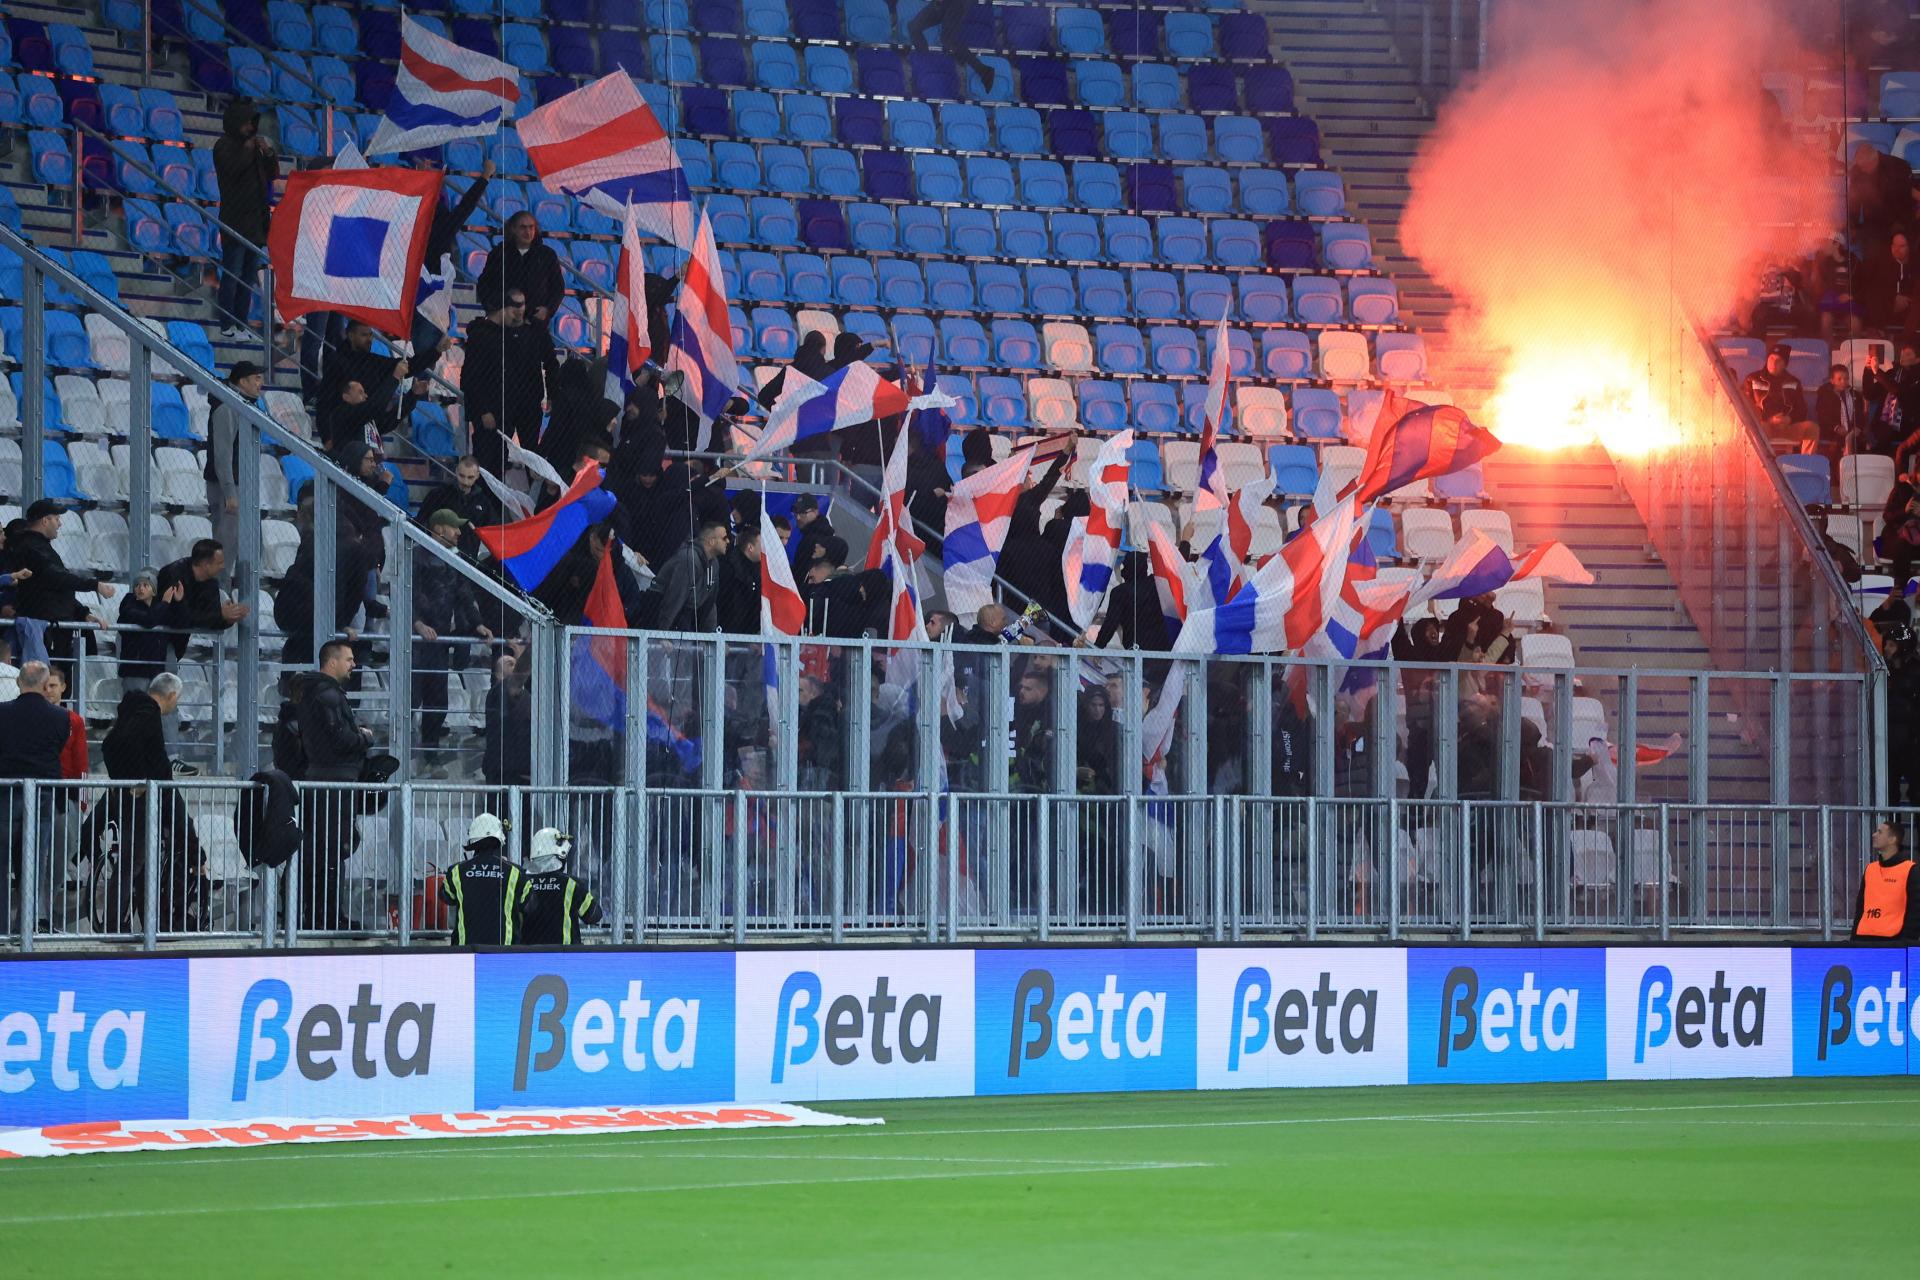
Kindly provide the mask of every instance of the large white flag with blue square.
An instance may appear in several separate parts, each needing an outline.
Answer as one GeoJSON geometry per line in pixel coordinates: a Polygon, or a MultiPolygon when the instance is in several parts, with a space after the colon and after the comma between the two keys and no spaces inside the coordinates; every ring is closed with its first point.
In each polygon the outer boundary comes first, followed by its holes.
{"type": "Polygon", "coordinates": [[[402,339],[409,335],[432,218],[439,202],[442,178],[438,172],[382,168],[354,170],[304,170],[289,175],[285,195],[275,212],[268,245],[275,281],[275,304],[283,321],[316,311],[333,311],[362,319],[381,332],[402,339]]]}

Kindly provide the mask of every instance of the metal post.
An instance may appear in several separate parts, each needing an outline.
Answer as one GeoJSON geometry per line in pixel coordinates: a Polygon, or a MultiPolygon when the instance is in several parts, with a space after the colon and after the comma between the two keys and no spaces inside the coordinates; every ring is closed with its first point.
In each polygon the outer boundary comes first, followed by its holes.
{"type": "MultiPolygon", "coordinates": [[[[18,905],[21,946],[23,952],[33,952],[35,928],[37,921],[37,892],[39,856],[38,809],[39,784],[30,779],[19,781],[20,792],[16,801],[25,807],[21,818],[23,855],[20,867],[18,905]]],[[[5,874],[5,868],[0,866],[0,874],[5,874]]],[[[147,881],[153,881],[150,873],[147,881]]],[[[0,919],[0,927],[6,922],[0,919]]]]}
{"type": "Polygon", "coordinates": [[[630,918],[632,865],[628,852],[635,844],[632,834],[632,806],[637,794],[634,788],[617,786],[608,794],[607,801],[611,809],[611,832],[614,853],[608,860],[611,880],[609,885],[611,941],[617,945],[627,940],[628,922],[630,918]]]}
{"type": "Polygon", "coordinates": [[[832,842],[829,850],[831,907],[831,940],[836,943],[844,941],[846,909],[846,892],[845,875],[847,856],[846,826],[844,806],[845,793],[835,792],[831,797],[832,842]]]}
{"type": "MultiPolygon", "coordinates": [[[[717,638],[710,642],[700,642],[697,651],[705,655],[702,670],[701,726],[703,744],[712,744],[712,749],[702,750],[702,788],[718,790],[726,786],[724,751],[717,749],[725,738],[725,705],[724,638],[717,638]]],[[[797,679],[783,679],[782,690],[791,689],[797,699],[797,679]]]]}
{"type": "Polygon", "coordinates": [[[1786,675],[1776,672],[1770,679],[1769,750],[1769,798],[1773,807],[1770,823],[1770,916],[1774,925],[1785,925],[1789,914],[1791,866],[1791,815],[1782,806],[1790,803],[1791,737],[1786,730],[1791,721],[1791,686],[1786,675]]]}
{"type": "Polygon", "coordinates": [[[1141,904],[1141,851],[1139,843],[1140,796],[1136,790],[1126,796],[1126,815],[1127,825],[1125,841],[1127,882],[1126,887],[1126,941],[1131,942],[1137,941],[1141,904]]]}
{"type": "Polygon", "coordinates": [[[1225,935],[1225,918],[1227,906],[1225,867],[1232,849],[1237,848],[1237,844],[1229,844],[1228,837],[1225,797],[1215,795],[1209,798],[1210,836],[1211,857],[1208,861],[1211,874],[1212,892],[1213,940],[1222,941],[1225,935]]]}
{"type": "Polygon", "coordinates": [[[22,392],[19,405],[22,428],[22,488],[20,500],[23,509],[45,495],[43,482],[46,399],[45,277],[31,257],[23,255],[22,324],[22,392]]]}
{"type": "Polygon", "coordinates": [[[150,563],[151,520],[155,505],[152,500],[151,465],[151,436],[152,382],[151,357],[145,348],[129,339],[129,438],[128,579],[150,563]]]}
{"type": "Polygon", "coordinates": [[[1320,841],[1320,817],[1318,809],[1319,797],[1310,793],[1306,798],[1307,850],[1307,872],[1306,937],[1310,941],[1317,939],[1319,911],[1320,841]]]}
{"type": "Polygon", "coordinates": [[[1703,673],[1690,676],[1687,845],[1689,874],[1686,880],[1692,920],[1697,923],[1704,919],[1707,902],[1706,814],[1704,808],[1709,799],[1709,677],[1703,673]]]}
{"type": "Polygon", "coordinates": [[[1513,800],[1519,797],[1520,771],[1519,753],[1522,730],[1523,676],[1516,669],[1503,678],[1501,686],[1501,716],[1500,751],[1497,797],[1503,800],[1513,800]]]}
{"type": "Polygon", "coordinates": [[[1544,878],[1545,860],[1544,837],[1545,831],[1543,803],[1535,800],[1532,804],[1533,833],[1532,852],[1534,864],[1534,937],[1536,941],[1544,940],[1545,884],[1544,878]]]}
{"type": "Polygon", "coordinates": [[[1232,941],[1239,942],[1243,934],[1244,901],[1243,866],[1246,844],[1246,817],[1247,797],[1230,795],[1227,799],[1231,811],[1229,841],[1221,853],[1227,884],[1227,899],[1230,915],[1229,930],[1232,941]]]}
{"type": "MultiPolygon", "coordinates": [[[[852,659],[844,665],[850,681],[846,692],[847,726],[847,788],[856,794],[871,788],[873,681],[873,646],[864,645],[852,651],[852,659]]],[[[915,708],[918,715],[938,714],[937,699],[932,708],[921,703],[915,708]]],[[[919,665],[931,664],[931,655],[920,654],[919,665]]]]}
{"type": "Polygon", "coordinates": [[[940,890],[939,885],[949,880],[948,872],[957,861],[957,836],[960,819],[960,798],[956,795],[947,795],[948,817],[947,822],[938,825],[936,839],[939,855],[922,879],[926,887],[927,941],[934,944],[940,942],[939,906],[940,890]]]}
{"type": "Polygon", "coordinates": [[[748,881],[748,857],[746,840],[747,822],[747,794],[743,791],[735,791],[732,795],[734,814],[732,838],[733,938],[736,944],[744,943],[746,936],[748,881]]]}
{"type": "Polygon", "coordinates": [[[1491,0],[1478,0],[1478,19],[1477,32],[1478,38],[1476,68],[1481,69],[1486,68],[1488,57],[1488,29],[1491,16],[1491,0]]]}
{"type": "Polygon", "coordinates": [[[958,942],[959,901],[960,883],[958,868],[957,822],[950,822],[944,870],[946,887],[948,941],[958,942]]]}
{"type": "Polygon", "coordinates": [[[1818,889],[1821,937],[1823,941],[1833,941],[1832,849],[1831,809],[1823,804],[1818,811],[1818,864],[1819,884],[1818,889]]]}
{"type": "MultiPolygon", "coordinates": [[[[1459,734],[1458,721],[1459,699],[1457,669],[1450,666],[1436,673],[1429,687],[1432,706],[1429,721],[1432,727],[1431,767],[1435,775],[1431,792],[1436,798],[1449,799],[1458,796],[1459,734]]],[[[1513,683],[1515,678],[1510,676],[1502,683],[1513,683]]],[[[1417,789],[1417,778],[1411,785],[1417,789]]]]}
{"type": "Polygon", "coordinates": [[[162,836],[160,782],[148,782],[144,799],[146,826],[142,856],[144,863],[142,914],[143,918],[143,940],[146,950],[153,951],[157,944],[160,891],[160,852],[162,836]]]}
{"type": "MultiPolygon", "coordinates": [[[[263,266],[261,301],[262,317],[261,333],[262,337],[262,368],[270,372],[274,366],[273,332],[274,324],[274,301],[275,295],[273,266],[270,258],[262,254],[261,259],[263,266]]],[[[250,280],[246,283],[250,289],[254,282],[250,280]]]]}
{"type": "Polygon", "coordinates": [[[313,617],[311,662],[317,664],[320,646],[333,637],[342,621],[335,618],[337,551],[339,545],[337,500],[333,480],[323,471],[317,471],[312,479],[314,552],[313,561],[313,617]]]}
{"type": "Polygon", "coordinates": [[[1458,83],[1460,68],[1459,48],[1461,39],[1462,13],[1461,0],[1451,0],[1448,18],[1448,83],[1450,87],[1458,83]]]}
{"type": "Polygon", "coordinates": [[[1312,736],[1312,774],[1310,780],[1310,792],[1316,796],[1331,797],[1334,793],[1335,753],[1335,732],[1333,698],[1334,687],[1328,665],[1317,663],[1307,669],[1308,703],[1312,736]]]}
{"type": "Polygon", "coordinates": [[[1552,776],[1549,798],[1563,803],[1572,799],[1572,761],[1576,745],[1572,740],[1573,728],[1573,694],[1571,673],[1559,671],[1554,674],[1554,712],[1552,762],[1552,776]]]}
{"type": "Polygon", "coordinates": [[[226,672],[225,649],[219,642],[224,639],[224,635],[215,635],[216,643],[212,653],[213,662],[211,703],[209,709],[209,720],[213,736],[213,754],[214,770],[215,774],[225,774],[227,759],[225,748],[227,736],[222,721],[222,692],[225,686],[226,672]]]}
{"type": "Polygon", "coordinates": [[[1473,846],[1471,828],[1473,811],[1469,801],[1459,800],[1459,883],[1460,937],[1463,942],[1470,940],[1472,934],[1473,890],[1471,850],[1473,846]]]}
{"type": "Polygon", "coordinates": [[[413,783],[401,782],[394,803],[389,803],[390,845],[397,861],[394,882],[402,886],[402,899],[398,909],[397,944],[404,947],[412,944],[411,899],[418,863],[413,854],[412,842],[413,783]]]}
{"type": "Polygon", "coordinates": [[[84,131],[77,121],[73,128],[73,145],[72,150],[74,165],[72,189],[72,213],[70,230],[73,247],[79,248],[84,244],[84,178],[85,172],[84,131]]]}
{"type": "Polygon", "coordinates": [[[531,624],[532,679],[531,748],[531,782],[536,787],[564,786],[566,780],[561,771],[563,744],[568,725],[567,706],[561,681],[562,667],[561,654],[567,638],[565,630],[550,620],[542,619],[531,624]]]}
{"type": "Polygon", "coordinates": [[[1670,888],[1672,880],[1669,805],[1663,802],[1659,807],[1658,874],[1658,923],[1660,940],[1667,941],[1670,935],[1670,888]]]}
{"type": "MultiPolygon", "coordinates": [[[[248,608],[236,627],[236,697],[233,759],[240,777],[249,777],[257,770],[259,760],[260,592],[262,553],[262,511],[259,499],[261,443],[248,424],[240,423],[236,482],[240,509],[231,578],[235,600],[248,608]]],[[[137,505],[131,509],[145,531],[145,509],[137,505]]],[[[217,651],[224,651],[225,635],[215,636],[217,651]]],[[[135,389],[136,403],[143,398],[135,389]]]]}
{"type": "Polygon", "coordinates": [[[1398,798],[1390,795],[1387,800],[1388,840],[1383,863],[1385,871],[1389,909],[1389,940],[1398,941],[1400,934],[1400,909],[1399,874],[1400,866],[1398,848],[1399,825],[1398,798]]]}
{"type": "Polygon", "coordinates": [[[1043,942],[1049,940],[1053,893],[1052,840],[1052,811],[1054,802],[1051,797],[1038,797],[1035,801],[1037,807],[1036,830],[1038,884],[1037,907],[1038,912],[1037,939],[1043,942]]]}
{"type": "Polygon", "coordinates": [[[1618,798],[1623,805],[1637,804],[1637,767],[1639,672],[1637,668],[1629,668],[1619,679],[1616,738],[1619,746],[1616,770],[1618,798]]]}

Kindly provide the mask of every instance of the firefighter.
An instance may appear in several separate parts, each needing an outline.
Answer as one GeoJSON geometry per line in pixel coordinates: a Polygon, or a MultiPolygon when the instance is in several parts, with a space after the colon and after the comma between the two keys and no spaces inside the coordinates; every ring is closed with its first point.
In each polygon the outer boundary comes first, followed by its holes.
{"type": "Polygon", "coordinates": [[[523,872],[508,859],[505,845],[506,831],[499,817],[483,812],[472,820],[464,847],[470,856],[447,871],[440,888],[442,898],[454,909],[452,945],[510,945],[514,942],[523,872]]]}
{"type": "Polygon", "coordinates": [[[1866,866],[1856,903],[1854,935],[1855,940],[1887,940],[1920,938],[1920,877],[1913,876],[1914,861],[1904,850],[1903,830],[1892,819],[1878,824],[1870,840],[1874,858],[1866,866]]]}
{"type": "Polygon", "coordinates": [[[519,896],[520,930],[517,941],[531,945],[573,945],[579,942],[579,927],[598,924],[602,918],[601,906],[587,887],[563,869],[572,849],[573,837],[549,826],[534,832],[529,851],[529,870],[523,881],[519,896]]]}

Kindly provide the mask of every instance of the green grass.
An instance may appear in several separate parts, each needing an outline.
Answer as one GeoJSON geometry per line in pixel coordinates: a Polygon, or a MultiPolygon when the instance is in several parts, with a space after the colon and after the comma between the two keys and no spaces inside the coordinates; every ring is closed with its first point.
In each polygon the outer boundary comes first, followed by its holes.
{"type": "Polygon", "coordinates": [[[1293,1091],[828,1104],[822,1110],[886,1117],[884,1128],[467,1140],[17,1161],[0,1168],[0,1275],[567,1276],[1101,1278],[1229,1276],[1833,1275],[1867,1257],[1881,1239],[1903,1260],[1920,1164],[1920,1082],[1873,1080],[1293,1091]]]}

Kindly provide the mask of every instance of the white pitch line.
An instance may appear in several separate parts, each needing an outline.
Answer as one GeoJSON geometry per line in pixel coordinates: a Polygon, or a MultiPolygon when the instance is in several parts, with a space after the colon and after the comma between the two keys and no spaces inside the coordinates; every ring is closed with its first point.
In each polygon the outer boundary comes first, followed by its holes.
{"type": "Polygon", "coordinates": [[[0,1217],[0,1227],[11,1227],[138,1218],[164,1218],[269,1212],[294,1212],[373,1209],[406,1206],[435,1206],[457,1204],[735,1190],[793,1186],[816,1186],[1007,1177],[1075,1176],[1088,1174],[1182,1170],[1215,1167],[1203,1162],[1166,1162],[1072,1168],[1012,1168],[945,1172],[881,1174],[846,1177],[765,1179],[718,1182],[538,1190],[460,1195],[391,1198],[375,1200],[327,1201],[211,1206],[173,1206],[137,1209],[112,1209],[95,1212],[0,1217]]]}
{"type": "MultiPolygon", "coordinates": [[[[719,1134],[723,1131],[645,1134],[644,1147],[701,1143],[729,1146],[745,1142],[793,1141],[791,1133],[896,1138],[1149,1131],[1369,1123],[1437,1122],[1522,1117],[1573,1117],[1861,1106],[1890,1107],[1920,1105],[1920,1098],[1904,1097],[1788,1101],[1438,1112],[1098,1124],[915,1129],[891,1126],[806,1127],[768,1132],[719,1134]]],[[[251,1148],[245,1158],[251,1163],[308,1160],[323,1150],[330,1159],[354,1153],[390,1156],[399,1144],[381,1142],[358,1146],[326,1144],[286,1154],[251,1148]]],[[[524,1150],[521,1138],[499,1143],[453,1142],[435,1150],[406,1153],[421,1156],[450,1156],[524,1150]]],[[[141,1167],[163,1171],[186,1165],[230,1163],[229,1154],[205,1156],[178,1155],[141,1167]]],[[[569,1135],[567,1142],[585,1142],[592,1138],[621,1139],[637,1135],[569,1135]]],[[[65,1167],[67,1160],[21,1162],[24,1167],[65,1167]]]]}

